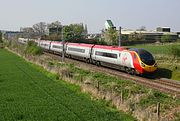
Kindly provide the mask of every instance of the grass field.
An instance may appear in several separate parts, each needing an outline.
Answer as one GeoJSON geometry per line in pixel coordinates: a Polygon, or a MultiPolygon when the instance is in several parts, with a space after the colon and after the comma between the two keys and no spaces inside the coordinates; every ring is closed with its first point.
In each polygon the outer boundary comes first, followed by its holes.
{"type": "Polygon", "coordinates": [[[167,43],[165,44],[141,44],[132,46],[128,46],[128,47],[133,48],[143,48],[147,50],[153,54],[155,55],[158,54],[168,55],[171,53],[169,51],[171,46],[174,45],[178,45],[180,49],[180,43],[167,43]]]}
{"type": "Polygon", "coordinates": [[[0,121],[14,121],[18,120],[25,121],[130,121],[135,119],[130,116],[123,113],[120,113],[114,109],[108,108],[106,106],[102,101],[92,101],[87,94],[82,94],[78,86],[71,85],[64,82],[60,80],[55,80],[49,76],[46,75],[36,69],[36,68],[19,57],[3,49],[0,49],[0,121]]]}

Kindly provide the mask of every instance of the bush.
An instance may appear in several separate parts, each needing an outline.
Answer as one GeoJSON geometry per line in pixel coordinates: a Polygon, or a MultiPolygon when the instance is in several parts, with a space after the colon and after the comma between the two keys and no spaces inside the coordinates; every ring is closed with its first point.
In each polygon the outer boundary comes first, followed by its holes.
{"type": "Polygon", "coordinates": [[[140,100],[139,104],[143,107],[149,106],[154,104],[155,105],[160,102],[160,103],[165,104],[167,100],[168,101],[172,98],[168,96],[168,95],[158,91],[154,90],[152,91],[150,91],[148,95],[144,97],[140,100]]]}
{"type": "Polygon", "coordinates": [[[141,41],[145,40],[145,38],[143,34],[141,33],[133,32],[135,33],[131,33],[128,38],[129,41],[141,41]]]}
{"type": "Polygon", "coordinates": [[[173,59],[178,58],[176,57],[180,57],[180,45],[171,45],[170,49],[170,53],[173,57],[173,59]]]}
{"type": "Polygon", "coordinates": [[[42,54],[43,51],[42,48],[41,48],[36,45],[38,44],[32,41],[28,41],[27,46],[25,52],[33,55],[38,55],[42,54]]]}
{"type": "Polygon", "coordinates": [[[28,41],[27,45],[27,47],[36,46],[38,46],[36,45],[38,44],[33,41],[28,41]]]}
{"type": "Polygon", "coordinates": [[[35,55],[41,55],[43,52],[41,48],[39,47],[34,47],[33,51],[32,49],[32,54],[35,55]]]}
{"type": "Polygon", "coordinates": [[[170,42],[171,40],[171,36],[167,34],[163,35],[161,38],[161,42],[164,42],[162,43],[166,42],[170,42]]]}

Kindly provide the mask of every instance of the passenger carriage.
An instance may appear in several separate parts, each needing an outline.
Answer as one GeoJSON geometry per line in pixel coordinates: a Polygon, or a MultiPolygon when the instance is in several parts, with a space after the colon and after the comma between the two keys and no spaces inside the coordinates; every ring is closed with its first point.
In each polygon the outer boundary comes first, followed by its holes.
{"type": "Polygon", "coordinates": [[[50,50],[54,52],[54,53],[61,54],[63,50],[63,46],[62,42],[52,41],[50,46],[50,50]]]}
{"type": "Polygon", "coordinates": [[[66,54],[69,58],[70,57],[83,60],[87,62],[90,62],[90,57],[91,59],[90,54],[91,56],[92,47],[95,45],[91,44],[86,44],[72,43],[67,43],[66,54]]]}
{"type": "Polygon", "coordinates": [[[40,40],[39,45],[41,47],[46,51],[49,51],[50,49],[51,41],[44,40],[40,40]]]}

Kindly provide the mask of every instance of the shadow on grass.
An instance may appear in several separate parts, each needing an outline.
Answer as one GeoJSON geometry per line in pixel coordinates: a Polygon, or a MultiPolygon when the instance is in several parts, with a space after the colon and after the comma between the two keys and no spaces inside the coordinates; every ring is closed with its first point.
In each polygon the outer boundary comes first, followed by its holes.
{"type": "Polygon", "coordinates": [[[172,75],[172,71],[168,69],[162,68],[158,68],[158,70],[156,72],[152,73],[150,73],[142,75],[142,76],[146,78],[153,79],[166,78],[171,79],[172,75]]]}
{"type": "Polygon", "coordinates": [[[171,79],[172,75],[172,71],[168,69],[162,68],[157,68],[159,69],[155,72],[154,76],[155,74],[155,78],[166,78],[171,79]]]}

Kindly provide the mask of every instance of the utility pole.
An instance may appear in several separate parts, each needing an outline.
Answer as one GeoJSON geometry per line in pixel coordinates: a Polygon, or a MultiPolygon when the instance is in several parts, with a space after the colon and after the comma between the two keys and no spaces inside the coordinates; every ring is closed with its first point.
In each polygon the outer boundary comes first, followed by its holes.
{"type": "Polygon", "coordinates": [[[0,44],[2,41],[2,32],[0,30],[0,44]]]}
{"type": "Polygon", "coordinates": [[[121,25],[119,28],[119,38],[118,43],[120,44],[118,44],[120,48],[121,44],[121,25]]]}
{"type": "Polygon", "coordinates": [[[64,62],[64,58],[65,56],[64,53],[65,55],[64,50],[65,52],[64,46],[65,40],[64,42],[63,33],[63,26],[62,24],[62,29],[61,33],[62,43],[63,47],[62,45],[62,54],[61,61],[64,62]]]}

